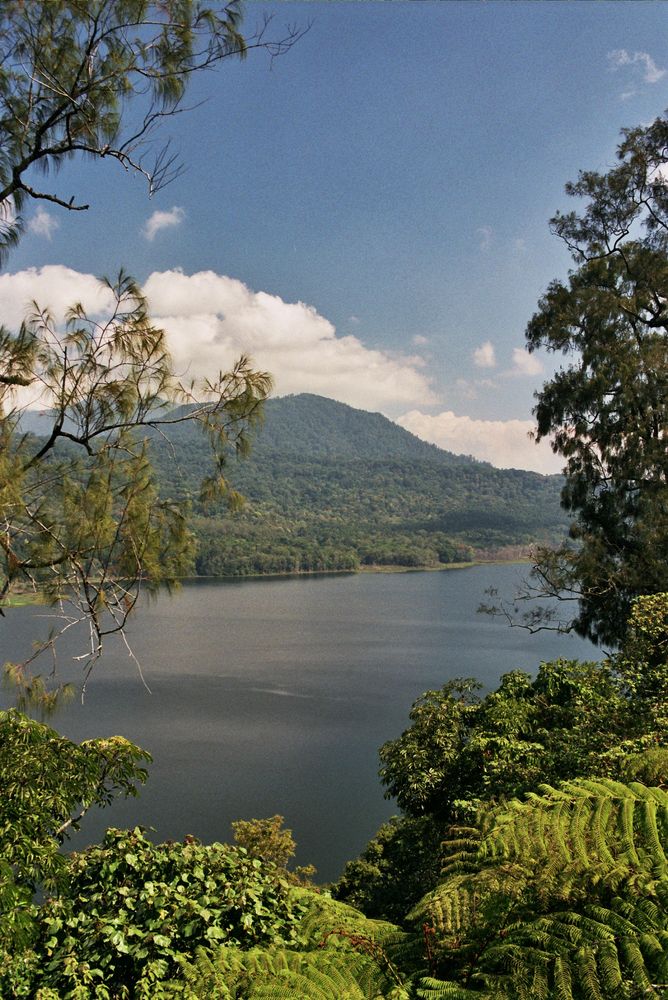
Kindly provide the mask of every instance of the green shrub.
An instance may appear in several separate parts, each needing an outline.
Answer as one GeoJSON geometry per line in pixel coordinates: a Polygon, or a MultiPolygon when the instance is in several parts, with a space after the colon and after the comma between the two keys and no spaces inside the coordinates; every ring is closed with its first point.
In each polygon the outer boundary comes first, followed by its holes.
{"type": "Polygon", "coordinates": [[[273,865],[250,857],[244,849],[218,843],[206,846],[189,837],[182,843],[154,844],[137,828],[131,831],[109,830],[101,844],[69,858],[69,882],[57,899],[48,900],[42,909],[38,950],[42,960],[39,985],[55,988],[63,998],[86,996],[101,998],[153,998],[160,995],[160,983],[177,972],[178,959],[194,955],[196,948],[226,942],[243,948],[276,943],[294,943],[303,906],[289,896],[287,884],[273,865]]]}

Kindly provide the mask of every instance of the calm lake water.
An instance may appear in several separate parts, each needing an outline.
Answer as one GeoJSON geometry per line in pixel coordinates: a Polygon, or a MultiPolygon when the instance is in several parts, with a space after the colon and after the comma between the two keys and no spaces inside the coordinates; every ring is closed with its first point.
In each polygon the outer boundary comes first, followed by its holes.
{"type": "MultiPolygon", "coordinates": [[[[173,596],[165,595],[143,607],[129,628],[129,637],[152,693],[147,692],[121,643],[109,645],[92,678],[83,706],[77,701],[60,712],[51,725],[75,740],[122,733],[154,754],[149,781],[139,796],[88,816],[76,844],[96,839],[107,826],[147,825],[155,828],[157,839],[179,839],[189,832],[206,841],[231,839],[230,820],[283,814],[299,845],[298,862],[316,864],[322,881],[336,877],[345,861],[357,855],[384,819],[395,811],[379,785],[377,748],[406,729],[411,703],[423,692],[457,676],[473,676],[492,687],[503,673],[518,668],[533,672],[540,661],[563,657],[598,659],[599,651],[582,640],[545,633],[533,636],[475,612],[489,585],[510,596],[526,566],[491,565],[448,571],[189,583],[173,596]]],[[[4,661],[25,656],[35,635],[49,628],[44,608],[16,608],[1,622],[4,661]]],[[[81,651],[82,636],[62,644],[58,660],[62,676],[73,676],[67,657],[81,651]]]]}

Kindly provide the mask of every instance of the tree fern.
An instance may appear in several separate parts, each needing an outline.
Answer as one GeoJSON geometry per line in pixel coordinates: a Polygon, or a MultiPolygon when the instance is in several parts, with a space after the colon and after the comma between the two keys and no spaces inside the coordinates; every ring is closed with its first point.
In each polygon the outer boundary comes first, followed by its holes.
{"type": "MultiPolygon", "coordinates": [[[[309,906],[298,924],[299,939],[308,947],[320,947],[326,938],[331,938],[330,944],[336,945],[336,931],[340,930],[354,936],[364,937],[379,943],[395,940],[403,935],[396,926],[386,921],[370,919],[353,907],[336,900],[325,894],[319,894],[307,889],[293,889],[290,896],[309,906]]],[[[345,933],[339,938],[345,941],[345,933]]]]}
{"type": "Polygon", "coordinates": [[[411,994],[389,953],[390,949],[410,937],[393,925],[382,921],[371,920],[349,906],[305,889],[293,889],[291,893],[299,903],[308,905],[298,929],[298,938],[302,950],[292,950],[277,946],[246,951],[231,947],[221,947],[216,953],[200,950],[192,962],[182,961],[183,981],[171,985],[168,995],[186,1000],[207,1000],[214,997],[223,1000],[283,1000],[289,998],[308,1000],[409,1000],[411,994]]]}
{"type": "Polygon", "coordinates": [[[445,880],[412,911],[411,918],[418,926],[427,923],[434,931],[436,970],[467,990],[484,988],[494,995],[525,1000],[582,1000],[668,997],[668,794],[661,789],[600,779],[568,782],[557,789],[545,785],[535,794],[489,809],[481,818],[478,837],[457,835],[446,851],[445,880]]]}
{"type": "Polygon", "coordinates": [[[214,954],[200,951],[192,963],[183,963],[183,982],[173,984],[168,996],[192,1000],[293,1000],[388,1000],[410,1000],[411,992],[391,975],[369,954],[325,948],[307,952],[296,952],[277,947],[243,953],[232,947],[224,947],[214,954]]]}
{"type": "Polygon", "coordinates": [[[401,986],[386,974],[371,956],[353,952],[344,953],[320,950],[307,953],[285,953],[281,956],[258,956],[257,964],[251,975],[252,981],[247,995],[250,1000],[283,1000],[288,997],[308,998],[312,1000],[377,1000],[394,995],[398,999],[402,996],[408,1000],[409,993],[396,989],[401,986]],[[265,975],[270,981],[261,982],[265,975]]]}
{"type": "Polygon", "coordinates": [[[457,983],[438,980],[431,977],[422,977],[416,987],[414,995],[418,1000],[477,1000],[493,1000],[493,995],[486,990],[482,991],[472,990],[457,983]]]}

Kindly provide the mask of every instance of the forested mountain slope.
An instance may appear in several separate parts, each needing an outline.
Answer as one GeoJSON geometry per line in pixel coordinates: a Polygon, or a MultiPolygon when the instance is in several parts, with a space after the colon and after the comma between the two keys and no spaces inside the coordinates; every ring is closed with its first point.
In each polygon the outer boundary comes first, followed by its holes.
{"type": "Polygon", "coordinates": [[[231,458],[224,472],[232,487],[246,498],[244,510],[231,516],[221,505],[207,509],[197,500],[197,483],[207,471],[208,446],[190,425],[180,425],[153,437],[152,450],[164,493],[175,498],[192,497],[199,545],[197,572],[203,575],[244,575],[253,573],[353,569],[361,565],[435,566],[511,546],[526,546],[535,541],[551,541],[563,535],[567,523],[558,503],[562,479],[518,470],[501,470],[468,457],[455,455],[424,442],[381,415],[368,413],[316,395],[305,394],[269,400],[263,427],[257,433],[248,459],[231,458]]]}
{"type": "Polygon", "coordinates": [[[266,419],[257,436],[253,450],[258,459],[267,454],[278,452],[316,459],[426,459],[448,464],[477,463],[471,458],[456,455],[423,441],[379,413],[373,413],[357,409],[329,398],[312,394],[301,394],[269,399],[265,404],[266,419]]]}

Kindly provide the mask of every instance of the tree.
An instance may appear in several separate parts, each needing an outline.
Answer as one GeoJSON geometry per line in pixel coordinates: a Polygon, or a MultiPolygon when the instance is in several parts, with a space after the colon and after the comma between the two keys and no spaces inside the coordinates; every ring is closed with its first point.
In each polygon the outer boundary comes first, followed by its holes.
{"type": "MultiPolygon", "coordinates": [[[[105,635],[122,630],[143,586],[172,580],[192,567],[193,543],[185,521],[187,507],[159,498],[145,440],[166,425],[190,420],[200,425],[213,447],[213,467],[204,492],[209,496],[228,490],[221,471],[229,451],[245,451],[247,429],[257,420],[271,380],[242,357],[231,371],[199,384],[182,385],[174,376],[163,333],[151,324],[141,292],[122,272],[115,282],[106,282],[106,317],[90,316],[73,303],[64,331],[43,306],[36,306],[18,332],[0,329],[0,610],[13,589],[30,585],[54,600],[66,600],[61,631],[82,620],[89,624],[89,639],[81,657],[88,671],[99,655],[105,635]],[[36,439],[20,420],[27,406],[38,403],[51,420],[36,439]]],[[[302,32],[289,28],[283,38],[268,38],[268,18],[251,38],[241,37],[241,0],[209,5],[193,0],[10,0],[0,8],[0,260],[18,240],[22,229],[21,210],[29,199],[45,200],[73,212],[88,208],[73,195],[34,183],[34,173],[53,174],[71,156],[111,159],[146,178],[150,195],[170,181],[180,169],[167,144],[155,152],[156,135],[166,118],[179,112],[190,76],[259,47],[276,56],[286,51],[302,32]]],[[[23,702],[44,701],[45,687],[24,669],[9,669],[23,702]]],[[[54,634],[38,648],[53,647],[54,634]]]]}
{"type": "MultiPolygon", "coordinates": [[[[34,979],[30,996],[42,986],[52,989],[56,997],[123,997],[150,998],[162,996],[161,982],[179,972],[179,959],[192,956],[197,947],[212,947],[224,942],[246,949],[273,943],[296,944],[298,921],[305,907],[291,895],[286,882],[277,879],[274,865],[250,857],[243,849],[218,843],[203,845],[190,835],[181,843],[152,844],[139,827],[128,831],[108,830],[101,844],[72,855],[65,863],[66,880],[56,898],[47,899],[39,909],[33,953],[34,979]]],[[[21,967],[33,956],[17,953],[13,961],[21,967]]]]}
{"type": "Polygon", "coordinates": [[[241,0],[207,6],[197,0],[30,0],[5,0],[0,11],[0,257],[16,243],[22,230],[21,210],[28,199],[42,199],[74,212],[88,208],[68,192],[54,193],[34,184],[30,176],[35,170],[54,173],[66,158],[80,154],[95,159],[114,159],[126,170],[145,176],[150,195],[161,188],[180,171],[168,143],[155,151],[156,133],[165,118],[182,110],[181,104],[190,76],[233,56],[242,57],[252,48],[265,48],[272,57],[286,51],[303,32],[289,28],[283,38],[269,39],[266,32],[267,22],[247,41],[240,33],[241,0]]]}
{"type": "Polygon", "coordinates": [[[411,725],[397,738],[380,747],[381,777],[387,796],[395,798],[403,814],[383,826],[358,859],[348,863],[335,887],[336,897],[361,908],[367,915],[402,922],[408,907],[425,892],[442,865],[441,843],[452,825],[473,824],[480,809],[510,798],[530,794],[542,783],[557,784],[583,775],[664,784],[668,760],[665,744],[668,721],[668,594],[639,597],[632,606],[627,639],[617,655],[603,662],[556,661],[541,664],[535,677],[516,670],[502,677],[498,689],[480,697],[477,683],[469,679],[450,681],[439,691],[428,691],[414,703],[410,713],[411,725]]]}
{"type": "Polygon", "coordinates": [[[403,815],[393,817],[382,825],[358,858],[347,862],[341,875],[332,888],[334,897],[360,909],[367,917],[388,920],[400,925],[404,922],[409,908],[438,883],[441,869],[442,843],[446,834],[446,825],[430,814],[417,817],[403,815]]]}
{"type": "MultiPolygon", "coordinates": [[[[272,381],[266,373],[254,371],[243,357],[230,372],[196,383],[184,384],[173,375],[164,332],[151,324],[144,298],[134,281],[121,274],[115,283],[103,283],[110,310],[104,319],[89,317],[79,304],[71,309],[63,332],[46,310],[36,309],[16,334],[0,329],[0,368],[6,375],[0,384],[2,450],[0,484],[0,569],[3,575],[2,598],[22,583],[42,592],[64,609],[61,627],[36,649],[52,648],[57,634],[79,622],[88,623],[88,639],[81,655],[88,676],[108,634],[122,631],[143,586],[155,586],[185,574],[192,561],[192,542],[186,523],[187,504],[159,497],[148,453],[147,435],[186,421],[199,425],[212,446],[212,472],[203,485],[204,498],[224,494],[234,503],[237,499],[222,475],[228,452],[245,452],[248,429],[257,419],[272,381]],[[46,409],[46,431],[38,436],[20,432],[25,410],[17,399],[17,385],[36,394],[46,409]]],[[[25,700],[43,699],[43,687],[21,668],[10,671],[25,700]]]]}
{"type": "Polygon", "coordinates": [[[14,949],[20,952],[34,937],[37,912],[33,899],[36,888],[56,891],[67,878],[67,862],[60,848],[71,832],[77,829],[85,813],[94,806],[107,806],[118,793],[129,797],[137,794],[137,784],[145,782],[147,774],[144,764],[151,759],[149,754],[121,737],[89,740],[77,745],[41,723],[27,718],[15,710],[0,713],[0,868],[0,992],[9,987],[3,976],[2,967],[9,961],[8,952],[14,949]]]}
{"type": "MultiPolygon", "coordinates": [[[[668,593],[661,593],[640,598],[633,604],[625,641],[615,660],[615,667],[626,696],[630,700],[633,713],[639,726],[661,733],[668,731],[668,593]]],[[[661,737],[657,742],[663,744],[665,738],[661,737]]]]}
{"type": "Polygon", "coordinates": [[[541,997],[611,1000],[666,996],[668,928],[665,903],[668,891],[667,843],[668,797],[664,789],[604,780],[579,779],[554,788],[544,784],[537,794],[484,810],[475,828],[464,830],[448,846],[443,883],[418,904],[410,916],[421,931],[425,921],[432,928],[432,954],[437,973],[452,984],[453,992],[440,995],[517,1000],[541,997]]]}
{"type": "Polygon", "coordinates": [[[662,117],[646,128],[625,131],[618,152],[619,164],[606,174],[586,172],[566,188],[568,194],[587,200],[583,213],[558,214],[552,221],[553,231],[567,244],[577,265],[566,282],[553,281],[526,330],[527,350],[545,349],[573,359],[536,393],[537,440],[551,435],[553,450],[564,457],[566,482],[561,503],[573,516],[570,542],[554,550],[538,550],[530,584],[523,597],[547,597],[578,602],[574,617],[544,606],[525,615],[524,622],[533,628],[551,624],[612,645],[622,641],[631,604],[636,596],[668,589],[668,118],[662,117]]]}
{"type": "Polygon", "coordinates": [[[291,830],[283,827],[284,817],[278,814],[268,818],[235,821],[231,824],[235,842],[251,856],[275,865],[280,877],[292,884],[299,885],[310,884],[317,870],[314,865],[298,866],[293,870],[287,868],[296,852],[296,845],[291,830]]]}
{"type": "Polygon", "coordinates": [[[616,675],[613,663],[560,660],[541,664],[535,679],[520,670],[504,675],[498,688],[481,699],[475,692],[479,685],[469,680],[448,682],[440,691],[428,691],[411,707],[411,725],[398,739],[386,742],[380,750],[381,780],[405,814],[415,817],[433,815],[444,824],[470,821],[483,801],[524,794],[542,782],[568,779],[583,773],[610,773],[614,768],[619,746],[627,741],[640,740],[632,749],[642,749],[644,736],[655,737],[656,728],[652,720],[643,729],[636,702],[626,696],[624,683],[616,675]]]}

